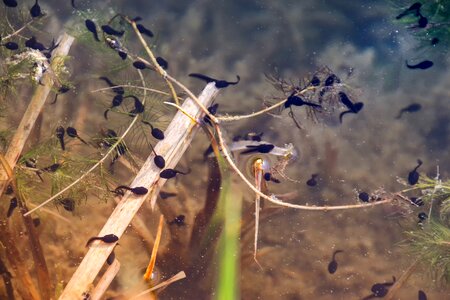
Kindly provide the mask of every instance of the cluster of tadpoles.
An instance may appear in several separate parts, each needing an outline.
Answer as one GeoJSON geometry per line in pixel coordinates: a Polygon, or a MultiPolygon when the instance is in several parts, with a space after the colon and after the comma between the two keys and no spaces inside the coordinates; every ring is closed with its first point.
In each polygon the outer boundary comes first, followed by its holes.
{"type": "MultiPolygon", "coordinates": [[[[428,18],[423,15],[421,11],[422,5],[420,2],[415,2],[415,3],[398,15],[396,17],[397,21],[409,15],[413,15],[418,18],[417,23],[418,24],[410,28],[418,28],[423,29],[427,28],[429,23],[428,18]]],[[[425,60],[415,65],[411,65],[406,61],[407,68],[412,69],[420,69],[424,70],[433,67],[433,62],[429,60],[425,60]]],[[[431,45],[434,46],[440,41],[437,37],[433,37],[431,41],[431,45]]]]}

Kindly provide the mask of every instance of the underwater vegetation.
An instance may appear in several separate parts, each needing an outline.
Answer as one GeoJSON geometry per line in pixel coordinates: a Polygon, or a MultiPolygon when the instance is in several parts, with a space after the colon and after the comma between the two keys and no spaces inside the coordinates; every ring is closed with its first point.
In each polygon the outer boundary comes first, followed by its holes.
{"type": "MultiPolygon", "coordinates": [[[[420,267],[445,286],[450,279],[450,179],[442,178],[438,166],[434,178],[421,171],[433,163],[420,158],[412,162],[409,170],[397,170],[402,189],[392,191],[382,187],[375,190],[356,189],[354,197],[341,202],[305,200],[303,196],[283,190],[285,183],[297,186],[302,193],[317,192],[330,179],[323,171],[305,170],[302,179],[290,175],[302,153],[293,143],[278,144],[276,132],[253,127],[232,137],[226,124],[261,117],[285,120],[293,142],[297,135],[306,135],[311,128],[354,126],[364,113],[370,113],[369,100],[345,77],[326,65],[308,72],[299,70],[299,78],[289,78],[277,73],[266,74],[266,83],[274,94],[266,95],[255,112],[243,113],[224,113],[220,95],[243,87],[246,79],[236,74],[218,74],[194,70],[187,74],[178,74],[170,56],[158,56],[162,51],[157,39],[164,39],[145,17],[100,11],[86,7],[84,2],[73,1],[63,4],[73,9],[73,18],[59,37],[46,36],[44,29],[52,14],[40,6],[45,0],[27,5],[14,1],[3,1],[0,24],[0,93],[2,126],[9,129],[0,132],[0,190],[2,194],[0,229],[0,274],[3,280],[0,297],[7,299],[163,299],[176,288],[180,295],[201,295],[206,299],[239,299],[241,295],[241,269],[254,267],[259,272],[282,272],[266,260],[270,253],[280,249],[267,247],[260,237],[266,233],[260,226],[273,216],[287,210],[296,210],[325,217],[334,212],[364,215],[375,209],[387,208],[403,212],[401,220],[406,236],[400,248],[411,256],[411,266],[401,274],[381,274],[379,282],[364,282],[365,290],[356,292],[364,299],[380,298],[391,299],[404,287],[413,270],[420,267]],[[116,279],[128,266],[139,275],[123,285],[116,279]],[[201,159],[185,163],[182,158],[190,146],[201,159]],[[188,208],[182,204],[188,197],[199,198],[199,193],[205,193],[205,199],[188,208]],[[187,86],[188,78],[204,87],[199,94],[187,86]],[[67,114],[74,114],[79,109],[84,112],[71,119],[60,113],[67,106],[67,114]],[[7,112],[20,108],[22,115],[3,113],[3,106],[7,112]],[[86,102],[70,101],[80,93],[86,102]],[[131,235],[139,238],[139,246],[128,239],[131,235]],[[135,260],[127,266],[126,255],[131,255],[135,260]],[[46,227],[54,230],[48,237],[43,234],[46,227]],[[50,112],[51,120],[43,120],[44,112],[50,112]],[[64,259],[54,253],[63,248],[64,259]],[[251,197],[251,206],[243,200],[251,197]],[[186,196],[182,184],[191,195],[186,196]]],[[[399,8],[395,20],[408,27],[420,39],[424,34],[432,36],[431,47],[448,42],[444,34],[447,1],[415,3],[399,8]]],[[[344,271],[347,255],[352,249],[338,245],[329,249],[323,270],[330,282],[344,271]]],[[[410,114],[421,114],[422,105],[414,102],[400,109],[394,116],[400,123],[410,114]]],[[[435,65],[431,60],[424,58],[414,63],[407,61],[403,67],[411,72],[423,72],[435,65]]],[[[426,299],[427,284],[416,287],[419,299],[426,299]]],[[[279,231],[301,231],[294,225],[279,231]]]]}

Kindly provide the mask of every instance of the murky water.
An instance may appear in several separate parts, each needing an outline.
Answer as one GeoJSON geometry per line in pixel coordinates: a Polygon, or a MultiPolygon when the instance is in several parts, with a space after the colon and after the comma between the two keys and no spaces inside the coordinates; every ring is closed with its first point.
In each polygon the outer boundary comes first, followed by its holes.
{"type": "MultiPolygon", "coordinates": [[[[282,194],[295,193],[288,203],[328,206],[358,204],[358,192],[365,191],[372,194],[381,189],[394,193],[404,188],[398,179],[404,180],[419,158],[424,162],[419,171],[434,178],[438,165],[442,179],[450,177],[450,121],[446,44],[424,47],[411,34],[417,32],[393,21],[407,3],[392,4],[388,1],[118,1],[75,1],[82,12],[73,12],[69,1],[42,1],[41,8],[48,13],[41,31],[25,31],[25,38],[35,35],[46,44],[65,30],[78,36],[70,52],[68,80],[75,86],[69,93],[60,95],[55,106],[45,105],[42,118],[26,149],[51,138],[57,124],[75,126],[85,137],[94,137],[102,129],[111,128],[122,134],[131,119],[123,114],[133,107],[131,100],[121,114],[111,110],[107,121],[102,114],[110,106],[114,92],[91,92],[107,85],[97,77],[108,76],[117,84],[142,85],[130,61],[123,61],[110,47],[101,48],[84,26],[84,19],[89,18],[100,24],[118,12],[132,17],[140,16],[144,25],[153,31],[153,51],[170,62],[168,72],[198,94],[204,83],[187,75],[201,72],[212,77],[232,81],[239,75],[240,82],[221,91],[216,100],[219,105],[218,114],[245,114],[263,108],[265,102],[288,96],[275,89],[266,79],[265,74],[276,74],[299,85],[299,80],[312,77],[316,71],[326,66],[342,80],[353,102],[364,102],[363,109],[357,113],[346,114],[341,125],[338,110],[333,114],[330,122],[318,123],[304,117],[304,107],[292,107],[303,128],[298,129],[287,110],[229,123],[223,126],[229,139],[250,132],[263,133],[263,140],[281,147],[292,142],[299,157],[287,165],[284,174],[296,182],[280,178],[281,183],[268,182],[269,193],[282,194]],[[434,66],[426,70],[409,70],[404,62],[416,63],[426,59],[434,62],[434,66]],[[404,114],[397,120],[398,111],[412,103],[421,103],[421,111],[404,114]],[[311,187],[305,183],[316,173],[317,185],[311,187]]],[[[243,207],[239,281],[241,299],[361,299],[371,294],[372,284],[392,281],[392,275],[398,279],[415,260],[400,244],[405,238],[404,231],[417,229],[417,214],[424,209],[386,204],[368,208],[318,212],[281,208],[266,202],[261,212],[258,259],[261,269],[253,260],[254,194],[235,175],[232,188],[244,197],[243,207]],[[336,249],[344,251],[336,255],[337,270],[331,275],[327,268],[336,249]]],[[[167,182],[164,191],[177,193],[177,197],[161,200],[155,212],[145,203],[138,215],[154,235],[160,210],[169,220],[180,214],[186,215],[186,226],[165,226],[156,265],[161,281],[184,269],[188,278],[172,284],[157,296],[162,299],[212,299],[216,293],[215,275],[219,265],[214,256],[219,250],[212,240],[195,258],[192,238],[195,219],[206,202],[210,167],[202,155],[210,143],[201,132],[195,139],[176,169],[191,170],[190,174],[167,182]]],[[[112,195],[105,203],[98,192],[90,192],[73,213],[51,204],[48,208],[64,217],[68,223],[40,211],[41,224],[38,228],[52,280],[62,286],[67,283],[86,253],[85,241],[99,232],[115,206],[112,195]]],[[[146,288],[141,278],[149,260],[153,241],[143,241],[131,227],[122,238],[115,252],[121,268],[105,297],[133,294],[146,288]]],[[[423,266],[418,266],[393,299],[417,299],[418,290],[425,290],[429,299],[445,299],[449,294],[448,287],[434,280],[423,266]]],[[[119,184],[128,184],[134,176],[125,163],[139,167],[150,151],[145,133],[139,132],[126,139],[133,154],[120,158],[110,181],[119,184]]],[[[32,91],[28,83],[17,86],[18,101],[6,101],[7,117],[1,120],[3,128],[16,127],[24,110],[32,91]]],[[[161,104],[168,97],[154,97],[149,118],[164,130],[175,111],[161,104]]],[[[128,31],[122,41],[129,51],[145,56],[144,51],[128,31]]],[[[164,82],[146,69],[147,86],[166,90],[164,82]]],[[[94,152],[72,143],[71,152],[90,157],[94,152]]],[[[253,156],[240,156],[237,163],[246,173],[253,156]]],[[[32,202],[44,201],[50,195],[40,191],[32,202]]],[[[33,1],[18,5],[26,12],[33,1]]],[[[9,7],[3,14],[14,16],[9,7]]],[[[17,27],[22,21],[10,19],[17,27]]],[[[26,246],[26,241],[20,240],[17,245],[26,246]]]]}

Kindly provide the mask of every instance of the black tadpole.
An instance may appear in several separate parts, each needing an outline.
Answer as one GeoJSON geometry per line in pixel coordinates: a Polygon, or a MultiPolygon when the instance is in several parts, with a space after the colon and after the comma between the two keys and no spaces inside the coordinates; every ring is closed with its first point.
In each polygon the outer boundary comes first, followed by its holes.
{"type": "Polygon", "coordinates": [[[337,270],[338,266],[338,264],[335,258],[336,254],[343,252],[343,250],[337,250],[333,253],[332,258],[332,259],[328,265],[328,271],[330,274],[334,274],[337,270]]]}
{"type": "Polygon", "coordinates": [[[96,41],[100,42],[99,37],[98,39],[98,34],[96,25],[92,20],[88,19],[85,20],[85,25],[89,32],[90,31],[92,33],[96,41]]]}
{"type": "Polygon", "coordinates": [[[148,193],[148,189],[144,187],[140,186],[141,187],[136,187],[132,188],[128,186],[122,185],[120,186],[118,186],[114,191],[114,193],[118,194],[123,195],[123,189],[130,191],[134,194],[137,195],[144,195],[148,193]]]}
{"type": "Polygon", "coordinates": [[[420,111],[422,107],[421,104],[417,103],[413,103],[405,107],[400,110],[398,115],[397,115],[396,119],[400,119],[402,117],[403,113],[412,113],[420,111]]]}
{"type": "Polygon", "coordinates": [[[409,65],[407,61],[405,61],[407,68],[412,69],[420,69],[424,70],[430,68],[434,65],[432,61],[426,60],[423,61],[415,65],[409,65]]]}
{"type": "Polygon", "coordinates": [[[144,106],[140,100],[140,99],[133,95],[129,95],[129,96],[124,97],[124,99],[129,98],[133,98],[134,100],[134,109],[129,112],[130,116],[134,117],[137,114],[142,113],[145,111],[145,107],[144,106]]]}
{"type": "Polygon", "coordinates": [[[369,202],[370,198],[369,194],[366,192],[360,192],[358,196],[359,200],[363,202],[369,202]]]}
{"type": "Polygon", "coordinates": [[[119,37],[122,37],[125,32],[126,31],[118,31],[111,27],[112,26],[106,25],[102,25],[101,27],[102,31],[106,33],[107,34],[119,37]]]}
{"type": "Polygon", "coordinates": [[[135,61],[134,60],[133,65],[136,69],[141,70],[146,69],[147,67],[145,63],[141,61],[135,61]]]}
{"type": "Polygon", "coordinates": [[[16,197],[15,197],[10,200],[10,205],[7,212],[7,218],[9,218],[12,214],[17,206],[18,206],[18,202],[16,197]]]}
{"type": "MultiPolygon", "coordinates": [[[[207,108],[208,112],[213,115],[216,115],[219,105],[220,104],[216,103],[207,108]]],[[[203,121],[208,124],[212,126],[211,120],[209,116],[207,115],[206,114],[203,118],[203,121]]]]}
{"type": "Polygon", "coordinates": [[[70,137],[74,138],[78,138],[79,140],[85,144],[87,144],[87,142],[82,139],[78,134],[76,129],[73,127],[67,127],[66,130],[67,135],[70,137]]]}
{"type": "Polygon", "coordinates": [[[55,134],[56,132],[56,137],[57,137],[60,143],[61,147],[63,151],[65,150],[65,146],[64,139],[65,131],[63,127],[62,126],[58,126],[56,129],[55,134]]]}
{"type": "Polygon", "coordinates": [[[345,105],[348,109],[347,111],[342,112],[339,116],[340,123],[342,123],[342,119],[345,114],[352,113],[357,114],[363,108],[364,104],[361,102],[353,103],[344,92],[339,92],[338,94],[340,98],[341,103],[345,105]]]}
{"type": "Polygon", "coordinates": [[[1,44],[2,47],[3,45],[6,49],[14,51],[14,50],[18,50],[19,47],[17,43],[13,42],[8,42],[4,44],[1,44]]]}
{"type": "Polygon", "coordinates": [[[169,225],[173,225],[174,224],[180,227],[186,225],[185,222],[185,216],[183,215],[179,215],[172,220],[173,221],[168,222],[169,225]]]}
{"type": "Polygon", "coordinates": [[[8,7],[15,8],[13,7],[17,7],[17,1],[13,0],[3,0],[4,4],[8,7]]]}
{"type": "Polygon", "coordinates": [[[57,100],[58,95],[61,94],[68,93],[66,92],[70,91],[70,87],[66,85],[62,85],[62,86],[58,88],[57,92],[54,99],[50,104],[55,104],[57,100]]]}
{"type": "Polygon", "coordinates": [[[35,3],[30,10],[30,16],[31,14],[32,18],[34,18],[38,17],[42,15],[40,5],[39,7],[38,0],[35,0],[35,3]]]}
{"type": "MultiPolygon", "coordinates": [[[[153,32],[145,27],[144,25],[140,24],[136,24],[136,26],[139,32],[146,35],[150,37],[153,37],[154,36],[153,32]]],[[[137,22],[136,19],[135,22],[137,22]]]]}
{"type": "Polygon", "coordinates": [[[86,247],[88,247],[92,242],[96,240],[100,240],[105,243],[114,243],[118,241],[119,239],[119,237],[113,234],[107,234],[107,235],[100,237],[101,236],[91,237],[86,244],[86,247]]]}
{"type": "Polygon", "coordinates": [[[75,209],[76,203],[75,205],[75,200],[71,198],[63,198],[58,201],[59,205],[60,203],[66,211],[73,212],[75,209]]]}
{"type": "Polygon", "coordinates": [[[111,265],[115,260],[115,255],[114,250],[113,250],[108,257],[106,261],[108,265],[111,265]]]}
{"type": "Polygon", "coordinates": [[[40,169],[43,171],[53,173],[57,171],[61,165],[59,163],[55,163],[47,167],[40,169]]]}
{"type": "Polygon", "coordinates": [[[260,153],[267,153],[271,152],[274,148],[275,146],[271,144],[261,144],[257,145],[248,145],[245,147],[249,149],[241,152],[241,154],[260,153]]]}
{"type": "Polygon", "coordinates": [[[409,172],[408,177],[408,183],[411,185],[415,185],[418,181],[420,176],[418,172],[417,173],[417,169],[421,166],[423,162],[419,159],[417,161],[418,165],[411,171],[409,172]]]}
{"type": "Polygon", "coordinates": [[[230,82],[228,81],[215,79],[205,75],[197,73],[192,73],[188,75],[191,77],[192,77],[205,81],[208,83],[212,82],[216,82],[215,83],[216,88],[220,89],[221,88],[225,88],[229,86],[230,85],[235,85],[239,83],[240,81],[240,77],[239,75],[235,76],[237,77],[237,80],[234,82],[230,82]]]}
{"type": "Polygon", "coordinates": [[[154,138],[158,140],[163,140],[165,136],[164,137],[164,132],[158,128],[154,127],[153,126],[150,122],[143,120],[141,122],[151,127],[151,133],[154,138]]]}
{"type": "Polygon", "coordinates": [[[108,78],[104,76],[100,77],[99,78],[99,79],[104,81],[109,85],[107,86],[111,87],[113,92],[119,95],[123,95],[125,92],[123,87],[120,87],[115,84],[108,78]]]}
{"type": "Polygon", "coordinates": [[[123,101],[123,94],[116,94],[113,98],[113,99],[111,103],[111,107],[105,110],[104,114],[104,118],[108,120],[107,115],[110,109],[117,107],[121,105],[123,101]]]}
{"type": "Polygon", "coordinates": [[[189,173],[187,172],[183,172],[173,169],[168,168],[160,172],[160,177],[165,179],[169,179],[173,178],[178,174],[186,175],[189,173]]]}
{"type": "Polygon", "coordinates": [[[174,193],[161,191],[160,190],[159,195],[163,200],[166,199],[177,196],[177,193],[174,193]]]}
{"type": "Polygon", "coordinates": [[[155,165],[159,168],[162,169],[166,168],[165,167],[165,159],[160,155],[155,155],[154,160],[155,165]]]}
{"type": "Polygon", "coordinates": [[[312,174],[311,177],[306,183],[308,186],[313,187],[317,185],[317,181],[316,179],[318,176],[318,174],[312,174]]]}
{"type": "Polygon", "coordinates": [[[419,290],[418,293],[418,300],[427,300],[427,296],[425,292],[421,290],[419,290]]]}
{"type": "Polygon", "coordinates": [[[280,180],[276,179],[278,178],[273,177],[273,175],[271,173],[267,172],[265,173],[264,173],[263,177],[265,181],[270,181],[276,183],[280,183],[280,180]]]}
{"type": "Polygon", "coordinates": [[[396,15],[396,19],[400,19],[409,14],[414,13],[417,17],[420,13],[420,9],[422,5],[420,2],[415,2],[417,3],[412,4],[409,8],[404,11],[397,16],[396,15]]]}
{"type": "Polygon", "coordinates": [[[301,98],[299,96],[293,95],[296,93],[294,92],[288,97],[286,102],[284,103],[284,107],[287,108],[291,107],[292,105],[297,106],[302,106],[304,105],[309,106],[315,108],[319,108],[323,107],[321,105],[310,102],[305,101],[301,98]]]}
{"type": "Polygon", "coordinates": [[[161,68],[165,70],[167,70],[169,66],[168,62],[163,58],[161,57],[156,57],[156,61],[161,68]]]}

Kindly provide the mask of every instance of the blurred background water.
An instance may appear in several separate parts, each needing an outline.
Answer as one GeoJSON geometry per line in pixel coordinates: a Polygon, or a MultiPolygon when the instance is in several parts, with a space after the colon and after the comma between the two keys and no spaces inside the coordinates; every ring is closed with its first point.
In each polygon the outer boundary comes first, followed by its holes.
{"type": "MultiPolygon", "coordinates": [[[[247,121],[239,121],[225,126],[230,136],[252,131],[264,133],[264,140],[279,145],[292,142],[301,155],[287,170],[288,174],[303,183],[284,182],[271,188],[276,192],[296,191],[300,196],[293,202],[334,205],[357,202],[357,191],[372,192],[381,187],[393,192],[403,189],[396,179],[405,177],[419,158],[424,161],[421,171],[434,177],[439,165],[442,178],[450,176],[450,121],[448,55],[444,45],[423,48],[409,29],[395,22],[395,17],[409,2],[324,0],[280,1],[209,1],[205,0],[191,1],[75,1],[80,9],[113,16],[117,11],[130,16],[141,16],[144,24],[156,34],[155,52],[169,61],[170,74],[199,92],[203,84],[187,76],[191,72],[203,73],[219,78],[234,80],[236,73],[242,77],[240,83],[223,91],[216,101],[220,104],[219,113],[244,113],[260,109],[264,98],[277,93],[263,75],[276,73],[295,80],[309,76],[321,66],[327,66],[354,88],[364,107],[360,113],[345,117],[342,125],[327,126],[306,121],[304,130],[298,130],[285,112],[278,118],[266,115],[247,121]],[[405,60],[418,62],[431,59],[435,65],[429,70],[411,70],[405,67],[405,60]],[[422,111],[395,119],[400,109],[415,101],[422,104],[422,111]],[[304,183],[314,173],[319,174],[318,185],[312,189],[304,183]]],[[[322,213],[288,210],[267,218],[260,225],[260,261],[263,271],[251,259],[241,263],[241,299],[360,299],[370,294],[372,283],[391,281],[392,275],[398,277],[413,261],[398,244],[404,239],[403,231],[416,226],[416,209],[404,218],[388,218],[397,208],[378,206],[370,209],[322,213]],[[327,267],[332,253],[338,249],[345,251],[338,255],[339,269],[334,275],[328,274],[327,267]]],[[[86,75],[102,63],[92,60],[87,45],[76,45],[71,54],[72,78],[77,86],[77,92],[59,97],[59,121],[78,122],[89,132],[97,131],[105,122],[98,116],[85,115],[90,104],[99,109],[107,103],[89,91],[102,85],[89,79],[102,74],[86,75]]],[[[204,193],[202,189],[207,181],[205,168],[198,162],[207,146],[207,139],[198,137],[180,165],[192,167],[194,175],[182,179],[170,187],[185,196],[177,200],[186,215],[204,193]],[[182,192],[186,186],[196,187],[182,192]]],[[[83,239],[96,233],[108,215],[100,202],[79,210],[79,218],[73,218],[81,231],[74,235],[73,228],[56,228],[56,243],[63,234],[64,246],[71,247],[70,239],[76,235],[83,239]],[[92,228],[84,229],[90,210],[97,208],[101,217],[91,222],[92,228]]],[[[51,15],[46,31],[38,33],[49,40],[82,19],[73,12],[69,1],[42,1],[40,6],[51,15]]],[[[449,290],[435,282],[419,268],[398,294],[398,299],[417,299],[417,290],[425,289],[430,299],[445,299],[449,290]]],[[[160,295],[160,299],[209,299],[214,292],[210,281],[192,282],[187,279],[172,286],[160,295]]],[[[132,287],[148,257],[136,259],[135,253],[129,249],[118,249],[123,268],[112,288],[120,291],[132,287]]],[[[71,267],[66,271],[60,271],[60,280],[67,280],[85,251],[70,249],[71,267]]],[[[47,118],[41,130],[48,130],[54,121],[46,110],[47,118]]],[[[251,242],[242,245],[243,255],[250,255],[253,247],[251,242]]],[[[252,204],[253,194],[243,187],[249,208],[252,204]]],[[[128,73],[107,75],[129,80],[128,73]]],[[[55,245],[55,261],[62,251],[55,245]]],[[[139,241],[131,241],[128,245],[139,245],[139,241]]]]}

